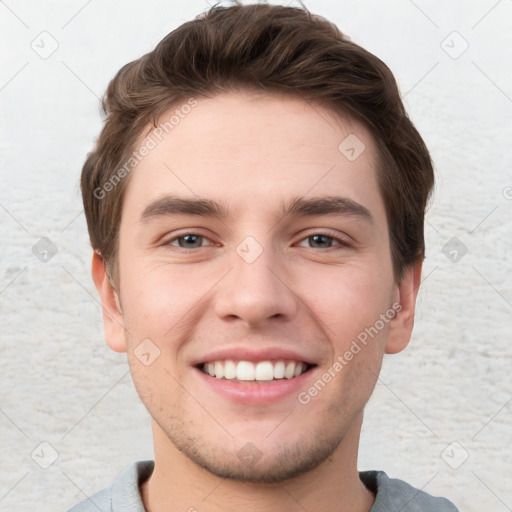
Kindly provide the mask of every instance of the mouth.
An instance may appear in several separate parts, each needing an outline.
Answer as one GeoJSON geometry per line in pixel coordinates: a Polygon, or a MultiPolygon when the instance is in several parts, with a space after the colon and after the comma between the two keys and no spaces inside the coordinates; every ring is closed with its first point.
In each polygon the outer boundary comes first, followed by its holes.
{"type": "Polygon", "coordinates": [[[315,365],[301,361],[289,360],[265,360],[256,362],[252,361],[240,360],[239,361],[228,359],[205,362],[195,366],[202,372],[211,377],[221,380],[226,380],[233,383],[252,384],[266,384],[275,381],[296,379],[312,369],[315,365]]]}

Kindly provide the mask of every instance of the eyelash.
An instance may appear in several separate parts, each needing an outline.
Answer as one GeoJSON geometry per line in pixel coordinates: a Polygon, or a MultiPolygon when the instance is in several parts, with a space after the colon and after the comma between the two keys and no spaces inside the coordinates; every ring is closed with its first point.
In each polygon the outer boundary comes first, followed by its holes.
{"type": "MultiPolygon", "coordinates": [[[[318,235],[326,237],[332,240],[338,244],[334,245],[336,246],[319,249],[324,251],[348,248],[352,247],[352,244],[342,239],[335,236],[331,233],[327,231],[318,231],[310,234],[300,240],[301,242],[308,239],[318,235]]],[[[183,250],[188,252],[205,247],[205,246],[191,248],[191,249],[186,248],[172,245],[172,242],[178,241],[178,240],[187,236],[192,235],[199,237],[203,239],[209,240],[206,236],[198,233],[192,232],[189,232],[176,236],[167,241],[164,245],[168,246],[172,246],[179,250],[183,250]]]]}

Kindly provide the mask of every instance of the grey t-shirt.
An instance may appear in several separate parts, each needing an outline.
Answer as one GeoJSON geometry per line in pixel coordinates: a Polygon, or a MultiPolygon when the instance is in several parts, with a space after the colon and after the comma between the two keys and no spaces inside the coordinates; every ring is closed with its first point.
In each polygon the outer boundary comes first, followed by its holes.
{"type": "MultiPolygon", "coordinates": [[[[445,498],[434,497],[422,491],[411,486],[402,480],[389,478],[383,471],[366,471],[359,473],[360,478],[367,488],[375,494],[376,498],[370,512],[458,512],[457,508],[445,498]]],[[[139,486],[151,475],[154,467],[154,461],[139,461],[130,466],[121,473],[112,486],[97,493],[72,508],[67,512],[146,512],[140,494],[139,486]]]]}

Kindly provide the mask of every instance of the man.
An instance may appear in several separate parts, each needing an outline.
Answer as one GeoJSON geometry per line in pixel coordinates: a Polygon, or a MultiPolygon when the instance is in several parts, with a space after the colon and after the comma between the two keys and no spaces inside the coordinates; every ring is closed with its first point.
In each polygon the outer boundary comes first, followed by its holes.
{"type": "Polygon", "coordinates": [[[102,132],[83,169],[81,183],[93,253],[92,274],[103,305],[106,342],[115,351],[126,352],[137,391],[152,417],[155,461],[138,462],[121,474],[112,487],[93,496],[71,510],[194,511],[258,510],[277,511],[456,511],[447,499],[433,497],[379,471],[357,472],[357,451],[364,407],[374,388],[384,353],[398,353],[409,343],[424,254],[424,210],[434,181],[429,152],[404,110],[394,78],[384,63],[342,35],[334,25],[301,9],[264,5],[217,7],[166,36],[152,52],[123,67],[109,85],[103,104],[107,116],[102,132]]]}

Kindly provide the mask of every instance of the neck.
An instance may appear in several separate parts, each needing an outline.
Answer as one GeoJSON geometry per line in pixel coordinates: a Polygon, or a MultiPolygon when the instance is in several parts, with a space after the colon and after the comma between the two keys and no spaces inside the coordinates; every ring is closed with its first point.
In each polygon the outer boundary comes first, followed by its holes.
{"type": "Polygon", "coordinates": [[[157,424],[153,421],[153,431],[155,451],[155,466],[151,477],[142,485],[141,492],[145,507],[148,512],[163,512],[169,510],[168,504],[172,504],[174,510],[210,512],[217,512],[229,510],[243,510],[249,512],[264,511],[286,511],[359,512],[369,512],[375,498],[360,480],[357,469],[357,454],[362,415],[353,424],[340,444],[330,457],[314,469],[296,478],[273,484],[258,484],[222,479],[198,466],[177,450],[157,424]]]}

